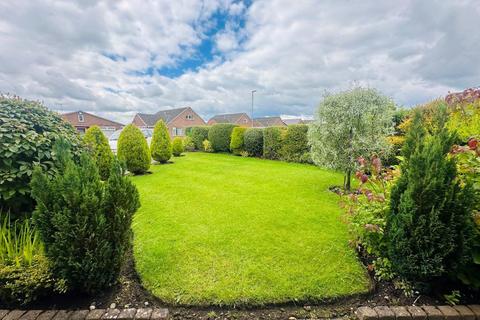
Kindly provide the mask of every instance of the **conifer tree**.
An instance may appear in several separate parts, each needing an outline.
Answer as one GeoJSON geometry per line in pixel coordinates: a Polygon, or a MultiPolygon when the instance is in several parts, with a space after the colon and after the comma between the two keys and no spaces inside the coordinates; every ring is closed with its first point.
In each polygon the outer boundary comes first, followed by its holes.
{"type": "Polygon", "coordinates": [[[101,179],[103,180],[107,180],[109,175],[110,169],[114,156],[114,155],[110,148],[107,138],[98,126],[93,126],[88,129],[83,137],[83,140],[87,146],[88,149],[91,153],[97,165],[101,179]]]}
{"type": "Polygon", "coordinates": [[[150,149],[152,158],[156,161],[161,163],[165,163],[171,158],[172,154],[172,146],[169,135],[167,127],[163,121],[164,120],[159,120],[155,125],[151,144],[150,149]]]}

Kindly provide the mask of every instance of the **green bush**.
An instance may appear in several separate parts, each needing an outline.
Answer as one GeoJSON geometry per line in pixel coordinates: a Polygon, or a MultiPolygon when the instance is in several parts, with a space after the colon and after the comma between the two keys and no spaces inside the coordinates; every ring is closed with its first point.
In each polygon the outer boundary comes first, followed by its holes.
{"type": "Polygon", "coordinates": [[[152,139],[150,147],[151,153],[152,158],[156,161],[161,163],[165,163],[171,158],[172,154],[172,145],[168,131],[168,129],[163,120],[159,120],[155,125],[152,139]]]}
{"type": "Polygon", "coordinates": [[[435,125],[437,131],[431,135],[426,132],[420,112],[416,112],[402,150],[403,161],[401,165],[401,176],[391,190],[390,211],[387,221],[386,235],[388,239],[388,252],[394,271],[401,277],[417,284],[429,284],[449,276],[455,277],[461,267],[469,261],[469,252],[474,232],[473,220],[471,214],[473,207],[473,191],[470,184],[462,187],[458,179],[455,159],[447,155],[451,148],[456,137],[445,129],[445,111],[440,109],[435,125]]]}
{"type": "Polygon", "coordinates": [[[119,159],[125,163],[128,170],[134,174],[142,174],[148,171],[150,167],[151,158],[147,142],[141,130],[131,123],[122,130],[118,140],[117,153],[119,159]]]}
{"type": "Polygon", "coordinates": [[[191,137],[194,144],[196,150],[203,150],[203,141],[209,138],[208,137],[210,127],[204,126],[198,126],[196,127],[192,127],[189,136],[191,137]]]}
{"type": "Polygon", "coordinates": [[[230,150],[233,154],[238,155],[240,155],[242,151],[245,151],[244,144],[244,134],[247,128],[243,127],[235,127],[232,132],[230,146],[230,150]]]}
{"type": "Polygon", "coordinates": [[[245,133],[244,135],[244,139],[245,151],[247,151],[250,156],[259,157],[261,157],[263,153],[263,129],[257,128],[248,128],[245,133]]]}
{"type": "Polygon", "coordinates": [[[290,125],[287,129],[287,131],[283,140],[283,144],[280,150],[281,159],[287,161],[291,162],[310,163],[311,161],[309,154],[308,137],[307,139],[308,126],[304,124],[299,124],[297,125],[290,125]]]}
{"type": "Polygon", "coordinates": [[[31,212],[36,204],[30,195],[31,189],[29,184],[34,165],[38,164],[47,172],[51,174],[55,173],[55,155],[52,151],[52,145],[60,138],[68,140],[72,146],[72,152],[77,155],[82,148],[79,136],[74,128],[69,124],[63,121],[58,114],[50,111],[40,103],[7,96],[0,96],[0,207],[12,214],[12,218],[20,217],[22,212],[31,212]]]}
{"type": "Polygon", "coordinates": [[[173,140],[172,147],[172,152],[175,157],[179,157],[184,151],[183,139],[179,137],[175,137],[173,140]]]}
{"type": "Polygon", "coordinates": [[[213,150],[216,152],[229,152],[230,146],[231,136],[232,132],[236,125],[232,124],[227,124],[221,123],[223,124],[216,124],[211,127],[208,133],[208,139],[212,145],[213,150]]]}
{"type": "Polygon", "coordinates": [[[266,159],[270,159],[275,160],[280,159],[280,153],[282,146],[283,140],[287,130],[287,128],[283,127],[268,127],[263,129],[263,135],[264,144],[263,151],[263,155],[266,159]]]}
{"type": "Polygon", "coordinates": [[[214,152],[213,148],[209,140],[204,140],[203,143],[203,148],[205,152],[214,152]]]}
{"type": "Polygon", "coordinates": [[[109,175],[110,168],[114,157],[114,155],[110,148],[107,138],[98,126],[93,126],[88,129],[83,137],[83,140],[96,162],[102,180],[107,180],[109,175]]]}
{"type": "Polygon", "coordinates": [[[185,151],[190,151],[188,152],[195,151],[195,144],[193,142],[192,138],[190,136],[186,136],[183,141],[183,144],[185,151]]]}
{"type": "Polygon", "coordinates": [[[112,165],[109,178],[106,182],[101,182],[95,162],[85,154],[81,155],[79,165],[73,162],[67,146],[63,143],[55,145],[60,171],[51,178],[46,175],[39,167],[35,168],[32,179],[32,194],[38,204],[33,214],[34,221],[45,247],[45,253],[52,266],[52,271],[55,276],[65,280],[66,286],[70,289],[89,293],[93,293],[115,284],[127,250],[131,244],[132,235],[131,228],[132,216],[140,206],[138,191],[130,180],[125,176],[118,160],[115,159],[112,165]]]}

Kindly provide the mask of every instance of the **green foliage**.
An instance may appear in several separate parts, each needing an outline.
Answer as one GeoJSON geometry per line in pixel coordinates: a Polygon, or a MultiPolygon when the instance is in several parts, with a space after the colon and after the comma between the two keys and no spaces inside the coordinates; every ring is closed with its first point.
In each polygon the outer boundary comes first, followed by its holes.
{"type": "Polygon", "coordinates": [[[437,131],[432,134],[428,134],[422,124],[423,120],[420,111],[415,114],[402,151],[403,161],[401,165],[401,176],[391,190],[390,213],[387,220],[386,235],[388,242],[388,252],[394,271],[402,278],[415,283],[428,284],[436,280],[456,274],[469,260],[469,252],[474,233],[473,221],[471,214],[473,207],[473,191],[470,184],[462,187],[458,179],[455,160],[447,156],[456,137],[449,133],[445,126],[445,110],[439,109],[439,113],[435,116],[434,127],[437,131]]]}
{"type": "Polygon", "coordinates": [[[247,151],[250,156],[259,157],[261,157],[263,153],[263,129],[257,128],[248,128],[245,133],[244,135],[244,139],[245,151],[247,151]]]}
{"type": "Polygon", "coordinates": [[[308,140],[307,136],[308,130],[308,125],[302,124],[298,124],[296,125],[291,125],[288,127],[284,137],[282,147],[280,151],[281,159],[290,162],[294,162],[307,163],[311,162],[310,158],[308,140]]]}
{"type": "Polygon", "coordinates": [[[183,141],[183,143],[185,151],[195,151],[195,145],[191,137],[190,136],[186,136],[183,141]]]}
{"type": "Polygon", "coordinates": [[[172,152],[175,157],[179,157],[184,151],[183,139],[179,137],[175,137],[173,140],[172,147],[172,152]]]}
{"type": "Polygon", "coordinates": [[[447,125],[448,128],[453,131],[456,131],[461,141],[465,143],[471,138],[474,137],[480,138],[480,100],[477,100],[473,102],[469,102],[459,103],[451,106],[451,111],[447,125]]]}
{"type": "Polygon", "coordinates": [[[118,140],[117,153],[119,159],[125,163],[128,170],[134,174],[142,174],[148,171],[150,167],[151,158],[147,142],[141,130],[132,124],[130,124],[123,128],[118,140]]]}
{"type": "Polygon", "coordinates": [[[53,144],[61,138],[68,140],[72,146],[72,152],[77,155],[81,148],[79,136],[74,128],[69,124],[63,121],[58,114],[50,111],[39,102],[24,100],[19,98],[0,95],[0,209],[10,211],[13,218],[21,217],[22,212],[31,212],[35,204],[30,194],[31,190],[29,185],[34,166],[39,165],[51,175],[55,172],[55,155],[52,151],[53,144]]]}
{"type": "Polygon", "coordinates": [[[196,126],[198,127],[193,127],[191,128],[190,137],[191,137],[194,144],[196,150],[203,150],[203,141],[207,139],[208,139],[208,135],[209,133],[210,127],[204,126],[196,126]]]}
{"type": "Polygon", "coordinates": [[[230,148],[230,145],[232,132],[236,125],[232,124],[220,123],[222,124],[216,124],[211,127],[208,133],[208,139],[212,145],[213,150],[216,152],[228,152],[230,148]]]}
{"type": "Polygon", "coordinates": [[[150,147],[151,155],[154,160],[161,163],[165,163],[171,158],[172,154],[172,145],[168,131],[168,129],[163,120],[160,120],[155,124],[152,140],[150,147]]]}
{"type": "Polygon", "coordinates": [[[92,155],[99,170],[99,173],[102,180],[107,180],[109,175],[110,169],[114,156],[114,155],[110,148],[107,138],[98,126],[93,126],[88,129],[83,137],[83,140],[92,155]]]}
{"type": "Polygon", "coordinates": [[[275,160],[280,159],[280,154],[284,137],[288,128],[280,127],[268,127],[263,129],[263,138],[264,142],[263,155],[266,159],[270,159],[275,160]]]}
{"type": "Polygon", "coordinates": [[[33,218],[45,247],[46,255],[52,265],[53,274],[66,281],[67,288],[94,293],[115,283],[132,236],[130,227],[133,215],[140,205],[138,192],[135,187],[124,174],[118,160],[113,161],[109,178],[106,182],[100,181],[97,167],[91,158],[85,154],[81,155],[79,164],[74,163],[65,144],[56,144],[55,151],[59,157],[58,163],[61,169],[53,178],[49,178],[38,166],[35,170],[32,179],[32,194],[38,203],[33,218]]]}
{"type": "Polygon", "coordinates": [[[233,154],[238,155],[240,155],[242,151],[245,151],[244,144],[244,135],[247,128],[243,127],[235,127],[232,132],[230,146],[230,150],[233,154]]]}
{"type": "Polygon", "coordinates": [[[206,152],[214,152],[212,145],[209,140],[204,140],[203,143],[203,150],[206,152]]]}
{"type": "Polygon", "coordinates": [[[392,100],[382,95],[373,89],[356,88],[351,90],[332,95],[327,95],[318,107],[315,121],[310,125],[309,134],[309,142],[311,146],[312,158],[317,165],[343,171],[345,173],[344,188],[349,190],[351,174],[355,169],[355,160],[359,157],[367,158],[376,153],[383,158],[389,153],[389,145],[386,138],[393,133],[393,127],[392,114],[394,110],[394,104],[392,100]]]}

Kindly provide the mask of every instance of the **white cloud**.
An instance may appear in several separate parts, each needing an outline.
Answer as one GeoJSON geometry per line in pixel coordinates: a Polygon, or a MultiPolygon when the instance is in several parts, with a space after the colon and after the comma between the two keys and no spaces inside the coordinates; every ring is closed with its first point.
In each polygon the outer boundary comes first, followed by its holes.
{"type": "Polygon", "coordinates": [[[310,115],[326,90],[342,90],[357,83],[377,88],[401,105],[412,105],[443,95],[447,92],[478,85],[480,40],[477,30],[480,17],[480,5],[475,0],[452,2],[437,0],[424,1],[416,0],[396,2],[364,1],[319,1],[257,0],[248,9],[243,2],[232,3],[228,0],[138,1],[36,1],[20,0],[0,2],[0,91],[14,93],[28,98],[40,99],[55,109],[92,111],[125,122],[129,121],[135,112],[154,112],[162,108],[189,105],[207,117],[215,113],[250,111],[250,91],[256,88],[255,115],[310,115]],[[211,37],[215,47],[213,60],[172,80],[158,73],[142,77],[135,74],[149,68],[174,67],[183,59],[200,54],[195,50],[213,25],[212,15],[218,10],[230,16],[223,29],[211,37]],[[115,61],[104,55],[115,55],[115,61]]]}

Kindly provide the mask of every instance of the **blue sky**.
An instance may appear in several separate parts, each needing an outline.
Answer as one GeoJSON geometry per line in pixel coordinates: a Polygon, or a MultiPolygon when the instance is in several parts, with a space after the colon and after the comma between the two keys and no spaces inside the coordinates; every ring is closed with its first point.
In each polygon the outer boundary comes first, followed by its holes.
{"type": "Polygon", "coordinates": [[[280,115],[311,116],[326,92],[337,92],[358,85],[376,88],[402,106],[409,107],[469,87],[480,85],[478,57],[480,50],[480,34],[476,31],[480,17],[480,3],[474,0],[454,1],[430,0],[383,1],[287,0],[183,0],[173,1],[111,0],[89,1],[18,0],[0,1],[0,92],[10,92],[26,98],[44,101],[49,107],[62,111],[84,110],[127,123],[138,112],[153,113],[162,109],[191,106],[206,119],[218,113],[250,112],[251,89],[256,91],[254,116],[280,115]]]}

